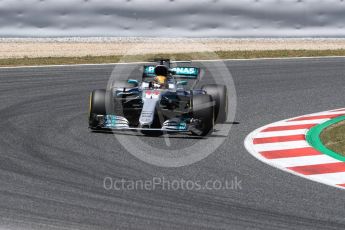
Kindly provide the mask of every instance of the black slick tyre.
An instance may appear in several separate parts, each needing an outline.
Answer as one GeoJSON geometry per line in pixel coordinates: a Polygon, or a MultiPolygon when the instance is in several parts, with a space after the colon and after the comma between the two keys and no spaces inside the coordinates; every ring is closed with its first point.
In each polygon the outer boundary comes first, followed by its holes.
{"type": "Polygon", "coordinates": [[[228,106],[227,89],[225,85],[209,84],[211,85],[206,85],[202,87],[202,91],[203,90],[208,94],[212,96],[212,98],[215,102],[215,123],[222,123],[226,122],[228,113],[228,106]]]}
{"type": "Polygon", "coordinates": [[[213,129],[214,123],[214,104],[211,96],[206,94],[203,94],[199,95],[193,95],[192,100],[192,116],[193,118],[198,120],[199,122],[197,129],[201,132],[191,132],[195,135],[201,136],[205,136],[210,133],[213,129]]]}

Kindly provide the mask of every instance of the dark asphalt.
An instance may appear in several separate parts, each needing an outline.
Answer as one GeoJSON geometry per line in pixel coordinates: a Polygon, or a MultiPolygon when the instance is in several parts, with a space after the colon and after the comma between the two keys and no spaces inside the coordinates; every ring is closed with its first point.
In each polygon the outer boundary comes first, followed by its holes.
{"type": "MultiPolygon", "coordinates": [[[[345,89],[345,58],[319,59],[229,61],[225,62],[233,77],[237,95],[237,106],[235,122],[225,143],[215,152],[201,161],[191,165],[178,168],[162,168],[145,163],[128,153],[111,134],[91,133],[87,128],[88,97],[91,90],[105,87],[114,66],[86,66],[39,68],[0,69],[0,120],[1,124],[0,155],[0,228],[17,229],[229,229],[345,229],[345,195],[344,191],[298,177],[268,166],[252,157],[244,148],[243,141],[247,134],[258,127],[279,120],[299,115],[337,108],[344,107],[345,89]],[[150,180],[154,177],[163,177],[171,181],[180,179],[204,182],[208,180],[230,180],[236,178],[241,181],[241,189],[215,190],[163,190],[160,186],[154,190],[108,191],[103,188],[103,179],[108,176],[115,179],[138,180],[150,180]]],[[[199,140],[184,138],[174,138],[172,143],[183,146],[199,140]]],[[[161,138],[139,137],[151,145],[164,145],[161,138]]]]}

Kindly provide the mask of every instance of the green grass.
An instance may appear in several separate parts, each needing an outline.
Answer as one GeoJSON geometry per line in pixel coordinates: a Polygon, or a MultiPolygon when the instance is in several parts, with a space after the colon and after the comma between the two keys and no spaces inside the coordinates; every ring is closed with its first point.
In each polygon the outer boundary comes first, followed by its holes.
{"type": "Polygon", "coordinates": [[[217,59],[241,59],[264,58],[287,57],[304,57],[327,56],[345,56],[345,49],[339,49],[337,50],[283,50],[261,51],[232,51],[204,52],[188,53],[166,54],[153,54],[141,55],[121,56],[117,55],[113,56],[95,56],[73,57],[47,57],[31,58],[27,57],[21,58],[10,58],[0,59],[0,66],[21,66],[44,65],[76,64],[86,64],[109,63],[125,62],[146,61],[159,57],[170,58],[174,60],[217,59]]]}
{"type": "Polygon", "coordinates": [[[328,127],[321,132],[320,138],[323,144],[329,149],[343,156],[345,156],[345,121],[342,121],[328,127]]]}

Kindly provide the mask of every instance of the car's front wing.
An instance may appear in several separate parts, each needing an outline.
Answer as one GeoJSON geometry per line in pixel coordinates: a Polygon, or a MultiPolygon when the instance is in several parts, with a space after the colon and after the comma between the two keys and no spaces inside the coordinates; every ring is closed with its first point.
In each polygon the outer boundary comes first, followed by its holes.
{"type": "Polygon", "coordinates": [[[167,120],[163,123],[162,128],[138,127],[130,127],[128,120],[124,117],[112,115],[96,115],[94,118],[94,123],[88,127],[93,130],[109,130],[132,131],[151,131],[174,132],[188,132],[192,131],[196,133],[200,132],[198,128],[199,122],[198,120],[194,119],[181,120],[176,118],[169,120],[167,120]]]}

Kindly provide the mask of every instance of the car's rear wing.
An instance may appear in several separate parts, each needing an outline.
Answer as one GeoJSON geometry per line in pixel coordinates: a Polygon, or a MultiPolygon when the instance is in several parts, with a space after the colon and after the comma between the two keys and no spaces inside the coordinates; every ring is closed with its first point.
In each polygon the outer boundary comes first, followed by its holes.
{"type": "MultiPolygon", "coordinates": [[[[190,67],[179,66],[169,69],[169,70],[175,77],[179,78],[196,79],[199,77],[200,73],[200,68],[194,67],[190,67]]],[[[145,65],[144,67],[143,74],[143,78],[154,77],[156,76],[154,70],[155,70],[155,66],[153,65],[145,65]]]]}

